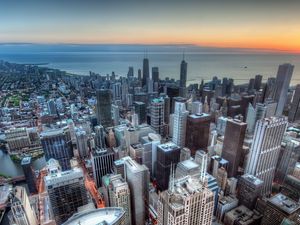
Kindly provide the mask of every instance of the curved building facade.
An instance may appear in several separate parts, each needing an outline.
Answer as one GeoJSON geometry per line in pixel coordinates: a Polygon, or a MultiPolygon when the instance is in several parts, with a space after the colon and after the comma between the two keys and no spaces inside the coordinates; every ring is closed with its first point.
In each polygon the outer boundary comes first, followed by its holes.
{"type": "Polygon", "coordinates": [[[114,207],[105,207],[107,208],[103,208],[92,210],[90,210],[75,214],[67,221],[62,225],[79,225],[77,224],[84,225],[97,225],[101,224],[110,225],[125,225],[125,212],[122,208],[114,207]]]}

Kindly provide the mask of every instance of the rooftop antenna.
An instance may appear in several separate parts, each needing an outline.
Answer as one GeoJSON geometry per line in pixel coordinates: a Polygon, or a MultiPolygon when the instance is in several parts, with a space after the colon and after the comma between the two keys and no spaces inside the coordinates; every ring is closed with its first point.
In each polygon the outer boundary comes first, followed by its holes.
{"type": "Polygon", "coordinates": [[[185,58],[185,51],[183,51],[183,56],[182,54],[183,60],[184,62],[185,58]]]}

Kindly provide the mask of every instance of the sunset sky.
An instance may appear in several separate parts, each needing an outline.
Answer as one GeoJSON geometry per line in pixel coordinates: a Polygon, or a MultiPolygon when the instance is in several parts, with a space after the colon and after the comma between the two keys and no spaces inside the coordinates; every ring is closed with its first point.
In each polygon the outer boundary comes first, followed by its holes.
{"type": "Polygon", "coordinates": [[[151,0],[147,1],[141,0],[68,0],[25,0],[0,0],[0,43],[15,42],[46,43],[84,43],[149,44],[192,44],[205,46],[249,48],[258,48],[289,51],[290,52],[300,52],[300,0],[294,0],[179,0],[151,0]]]}

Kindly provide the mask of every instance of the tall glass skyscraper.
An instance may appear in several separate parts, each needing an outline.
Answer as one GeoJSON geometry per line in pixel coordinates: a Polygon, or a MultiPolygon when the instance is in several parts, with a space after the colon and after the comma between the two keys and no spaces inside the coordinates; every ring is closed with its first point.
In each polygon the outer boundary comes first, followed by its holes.
{"type": "Polygon", "coordinates": [[[41,142],[45,155],[46,161],[47,161],[52,158],[58,160],[60,165],[61,165],[63,171],[71,168],[70,161],[74,154],[73,155],[72,141],[70,135],[69,129],[66,127],[65,128],[53,129],[44,131],[40,134],[41,138],[41,142]]]}
{"type": "Polygon", "coordinates": [[[101,124],[104,128],[112,126],[111,104],[111,91],[107,89],[101,89],[96,91],[97,102],[96,115],[98,124],[101,124]]]}

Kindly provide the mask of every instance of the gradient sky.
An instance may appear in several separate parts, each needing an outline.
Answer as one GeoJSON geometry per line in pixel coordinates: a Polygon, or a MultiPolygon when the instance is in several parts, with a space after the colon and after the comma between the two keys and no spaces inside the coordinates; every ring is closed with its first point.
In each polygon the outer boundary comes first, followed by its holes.
{"type": "Polygon", "coordinates": [[[115,43],[144,44],[176,44],[180,43],[222,47],[259,48],[300,52],[300,0],[179,0],[83,0],[0,0],[0,42],[60,43],[115,43]]]}

